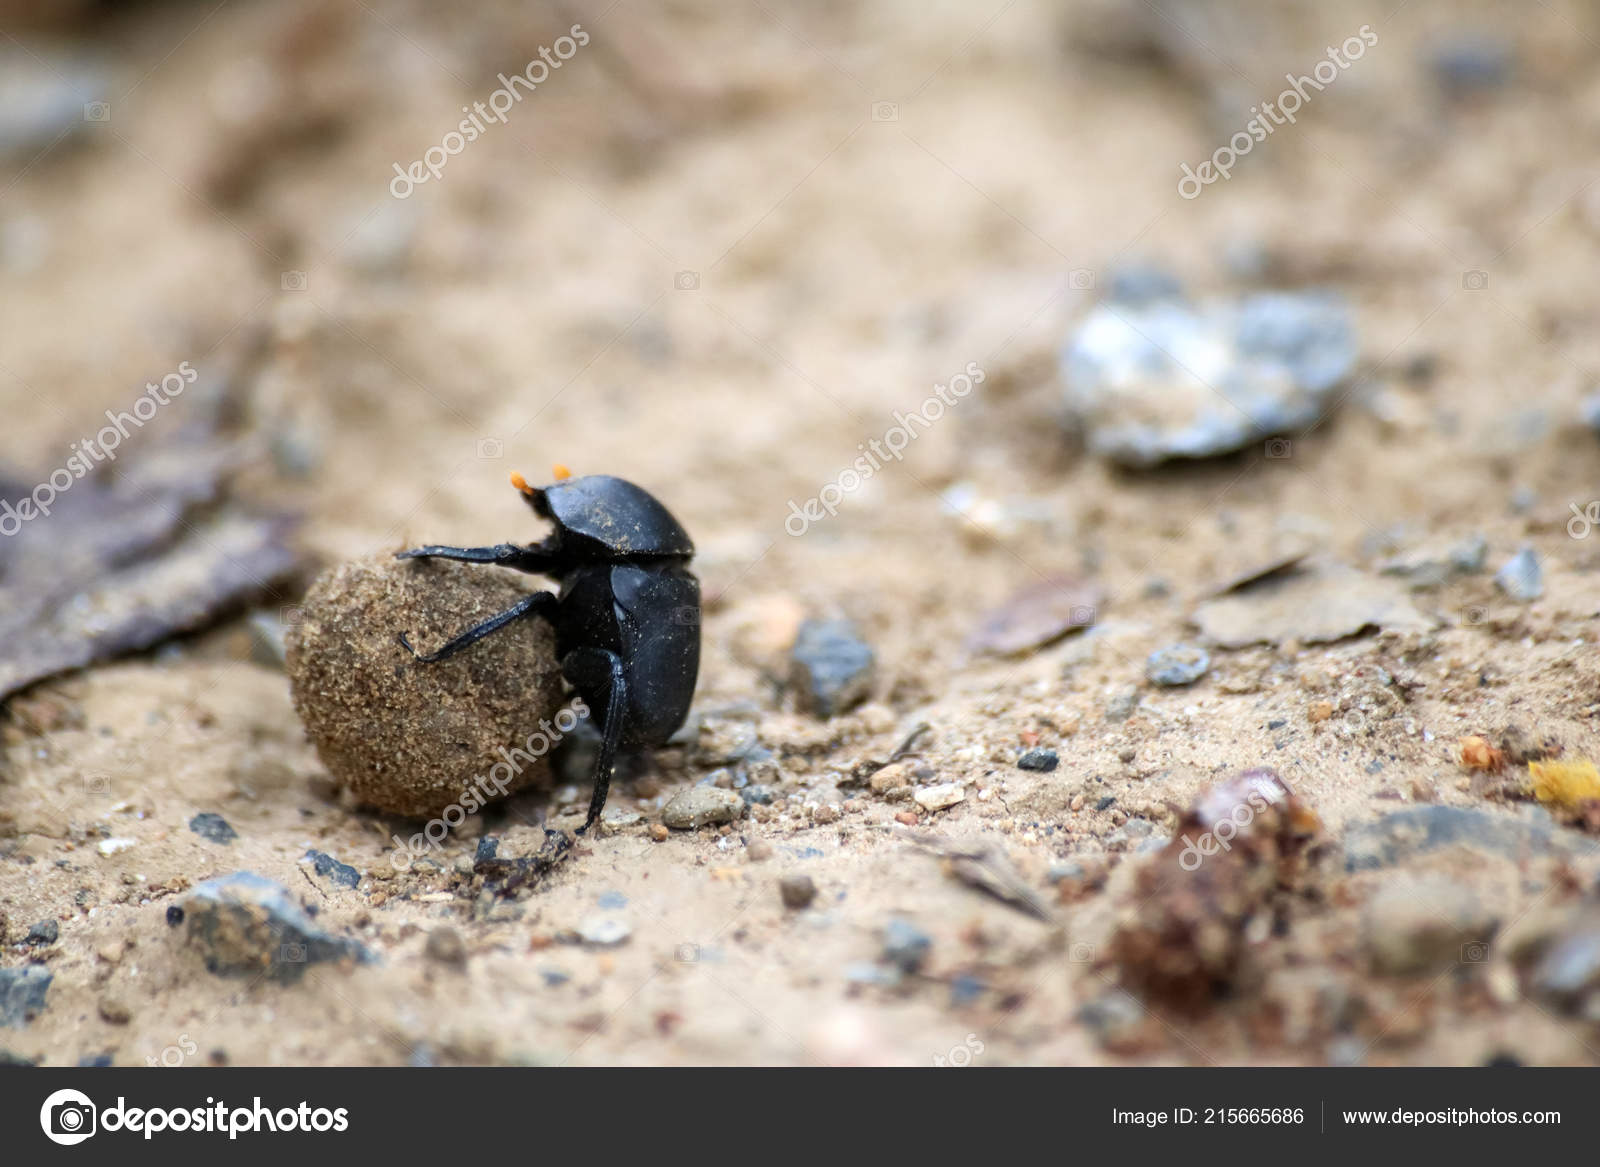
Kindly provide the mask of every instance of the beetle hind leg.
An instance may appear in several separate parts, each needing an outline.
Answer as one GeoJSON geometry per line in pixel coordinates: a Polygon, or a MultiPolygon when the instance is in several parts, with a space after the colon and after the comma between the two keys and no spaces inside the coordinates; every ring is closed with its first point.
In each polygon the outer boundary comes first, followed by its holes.
{"type": "Polygon", "coordinates": [[[569,681],[587,697],[604,695],[603,724],[601,728],[601,741],[594,773],[594,788],[585,823],[576,833],[581,835],[588,831],[599,819],[607,800],[609,787],[629,705],[629,692],[625,669],[619,655],[606,650],[589,648],[575,650],[562,660],[563,671],[569,681]]]}

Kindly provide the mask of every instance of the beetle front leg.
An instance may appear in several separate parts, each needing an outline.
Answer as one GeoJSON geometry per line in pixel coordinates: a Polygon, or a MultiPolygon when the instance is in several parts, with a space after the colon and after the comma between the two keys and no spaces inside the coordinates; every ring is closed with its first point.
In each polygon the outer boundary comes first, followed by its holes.
{"type": "Polygon", "coordinates": [[[549,553],[537,547],[526,547],[508,543],[498,545],[478,547],[461,547],[429,545],[396,553],[398,559],[434,558],[465,562],[497,565],[532,573],[545,573],[554,561],[549,553]]]}
{"type": "Polygon", "coordinates": [[[563,674],[588,699],[597,703],[603,698],[604,720],[601,730],[601,741],[594,773],[594,788],[585,824],[575,832],[581,836],[598,821],[607,800],[612,772],[628,709],[628,685],[625,669],[619,656],[607,650],[588,648],[575,650],[562,659],[563,674]]]}
{"type": "Polygon", "coordinates": [[[493,616],[449,641],[434,653],[419,654],[411,644],[405,632],[398,633],[399,642],[421,663],[432,663],[446,659],[514,621],[532,615],[551,619],[558,604],[557,596],[549,592],[533,592],[512,607],[493,616]]]}

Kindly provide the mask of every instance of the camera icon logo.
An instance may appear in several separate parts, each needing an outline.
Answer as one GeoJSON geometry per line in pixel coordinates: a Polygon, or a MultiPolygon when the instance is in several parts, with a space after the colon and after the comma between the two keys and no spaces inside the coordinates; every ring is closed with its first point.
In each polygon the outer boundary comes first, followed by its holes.
{"type": "Polygon", "coordinates": [[[486,437],[478,440],[476,447],[476,455],[479,460],[493,460],[503,457],[504,445],[500,439],[493,437],[486,437]]]}
{"type": "Polygon", "coordinates": [[[1075,627],[1092,625],[1096,621],[1097,611],[1095,607],[1087,605],[1077,605],[1072,608],[1070,614],[1070,624],[1075,627]]]}
{"type": "Polygon", "coordinates": [[[1489,617],[1487,608],[1477,605],[1473,605],[1462,608],[1461,621],[1463,625],[1475,626],[1483,623],[1489,617]]]}
{"type": "Polygon", "coordinates": [[[41,1128],[48,1139],[60,1145],[76,1145],[94,1135],[97,1129],[97,1107],[87,1096],[77,1090],[63,1089],[50,1094],[43,1103],[40,1113],[41,1128]]]}
{"type": "Polygon", "coordinates": [[[1096,286],[1096,272],[1092,269],[1074,269],[1069,272],[1069,289],[1080,291],[1085,290],[1093,290],[1096,286]]]}
{"type": "Polygon", "coordinates": [[[676,273],[674,277],[674,289],[680,291],[691,291],[700,289],[700,275],[697,271],[684,270],[676,273]]]}
{"type": "Polygon", "coordinates": [[[281,289],[286,292],[305,291],[308,286],[308,277],[304,271],[292,270],[281,273],[281,289]]]}
{"type": "Polygon", "coordinates": [[[682,943],[675,948],[675,959],[680,963],[698,963],[700,958],[700,946],[692,943],[682,943]]]}
{"type": "Polygon", "coordinates": [[[87,102],[83,108],[83,119],[87,122],[109,122],[111,115],[111,108],[109,103],[103,101],[87,102]]]}
{"type": "Polygon", "coordinates": [[[279,958],[280,963],[301,964],[306,963],[307,957],[307,950],[305,945],[300,943],[287,943],[280,945],[279,958]]]}
{"type": "Polygon", "coordinates": [[[298,605],[289,605],[280,607],[279,616],[280,623],[286,626],[302,624],[305,616],[304,609],[298,605]]]}
{"type": "Polygon", "coordinates": [[[899,108],[897,103],[885,101],[880,101],[872,104],[871,111],[872,120],[880,122],[893,122],[899,120],[899,108]]]}
{"type": "Polygon", "coordinates": [[[1092,963],[1095,959],[1095,949],[1093,945],[1082,942],[1072,944],[1069,953],[1069,960],[1074,963],[1092,963]]]}
{"type": "Polygon", "coordinates": [[[698,626],[701,622],[701,612],[698,606],[691,605],[675,607],[671,615],[672,623],[683,626],[698,626]]]}
{"type": "Polygon", "coordinates": [[[109,777],[104,774],[87,774],[82,777],[83,790],[86,794],[97,797],[109,795],[111,787],[109,777]]]}
{"type": "Polygon", "coordinates": [[[1481,270],[1464,271],[1462,277],[1462,286],[1464,290],[1474,291],[1487,289],[1488,283],[1488,273],[1481,270]]]}
{"type": "Polygon", "coordinates": [[[1460,963],[1482,963],[1488,960],[1489,947],[1486,943],[1479,941],[1471,941],[1462,945],[1460,952],[1460,963]]]}
{"type": "Polygon", "coordinates": [[[1270,460],[1286,460],[1292,458],[1292,442],[1285,438],[1274,438],[1267,441],[1264,448],[1265,457],[1270,460]]]}

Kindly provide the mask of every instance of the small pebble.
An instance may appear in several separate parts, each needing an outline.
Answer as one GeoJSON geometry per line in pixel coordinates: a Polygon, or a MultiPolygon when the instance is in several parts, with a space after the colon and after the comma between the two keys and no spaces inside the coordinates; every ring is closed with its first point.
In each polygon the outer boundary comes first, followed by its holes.
{"type": "Polygon", "coordinates": [[[1018,768],[1025,770],[1046,772],[1056,770],[1059,760],[1057,751],[1049,748],[1036,747],[1025,751],[1019,756],[1017,763],[1018,768]]]}
{"type": "Polygon", "coordinates": [[[918,805],[930,812],[946,809],[964,800],[966,791],[960,783],[947,783],[917,789],[913,796],[918,805]]]}
{"type": "Polygon", "coordinates": [[[874,793],[883,794],[898,787],[912,784],[912,769],[909,764],[902,762],[889,764],[874,772],[869,780],[869,787],[874,793]]]}
{"type": "Polygon", "coordinates": [[[581,940],[587,944],[603,947],[615,947],[625,942],[631,935],[631,926],[622,918],[612,915],[598,915],[585,918],[579,925],[577,932],[581,940]]]}
{"type": "Polygon", "coordinates": [[[1205,649],[1197,645],[1187,644],[1175,644],[1155,651],[1148,658],[1146,664],[1146,677],[1154,684],[1167,687],[1184,686],[1198,681],[1210,669],[1210,658],[1205,649]]]}
{"type": "Polygon", "coordinates": [[[189,830],[212,842],[225,845],[237,838],[237,833],[219,813],[203,812],[194,816],[189,822],[189,830]]]}
{"type": "Polygon", "coordinates": [[[26,936],[25,943],[30,946],[46,946],[55,943],[59,937],[59,923],[53,919],[47,919],[34,924],[30,928],[26,936]]]}
{"type": "Polygon", "coordinates": [[[1118,722],[1125,721],[1132,716],[1140,701],[1140,694],[1138,690],[1130,688],[1113,698],[1106,707],[1105,720],[1112,722],[1118,722]]]}
{"type": "Polygon", "coordinates": [[[107,996],[100,999],[97,1006],[99,1014],[108,1023],[121,1025],[128,1024],[132,1018],[132,1013],[128,1006],[119,999],[107,996]]]}
{"type": "Polygon", "coordinates": [[[909,921],[901,917],[892,917],[884,930],[883,958],[907,975],[917,973],[922,967],[931,948],[931,938],[909,921]]]}
{"type": "Polygon", "coordinates": [[[838,807],[832,804],[822,804],[817,807],[813,813],[813,821],[819,824],[829,824],[837,821],[841,816],[842,812],[838,807]]]}
{"type": "Polygon", "coordinates": [[[311,863],[317,876],[332,881],[335,885],[353,889],[360,884],[360,874],[354,867],[340,862],[327,854],[314,850],[307,850],[302,861],[311,863]]]}
{"type": "Polygon", "coordinates": [[[1543,593],[1542,567],[1532,548],[1524,546],[1496,572],[1494,579],[1500,590],[1515,600],[1528,602],[1538,599],[1543,593]]]}
{"type": "Polygon", "coordinates": [[[754,839],[746,847],[746,858],[751,862],[763,862],[772,858],[775,852],[773,846],[764,839],[754,839]]]}
{"type": "Polygon", "coordinates": [[[665,825],[658,823],[650,825],[649,833],[652,840],[659,843],[666,841],[670,836],[670,831],[665,825]]]}
{"type": "Polygon", "coordinates": [[[1488,92],[1501,87],[1511,74],[1514,60],[1509,44],[1485,34],[1453,32],[1435,43],[1429,55],[1428,64],[1437,85],[1453,98],[1488,92]]]}
{"type": "Polygon", "coordinates": [[[784,876],[779,882],[779,890],[784,905],[788,908],[796,910],[806,908],[814,900],[817,890],[814,882],[810,876],[803,874],[784,876]]]}
{"type": "Polygon", "coordinates": [[[738,819],[745,809],[745,802],[739,793],[705,785],[700,785],[681,792],[668,802],[662,812],[662,821],[667,827],[683,830],[693,830],[705,825],[729,822],[738,819]]]}
{"type": "Polygon", "coordinates": [[[425,943],[424,952],[427,957],[439,963],[455,966],[464,966],[467,960],[467,952],[462,938],[454,928],[447,926],[438,926],[429,931],[425,943]]]}

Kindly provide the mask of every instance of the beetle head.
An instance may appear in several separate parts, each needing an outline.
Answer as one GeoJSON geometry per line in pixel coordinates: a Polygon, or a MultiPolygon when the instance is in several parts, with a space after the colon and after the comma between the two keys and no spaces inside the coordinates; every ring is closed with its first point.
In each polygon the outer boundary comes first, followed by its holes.
{"type": "Polygon", "coordinates": [[[558,481],[542,489],[531,487],[520,474],[512,475],[513,484],[524,494],[536,514],[552,521],[557,529],[549,542],[567,554],[603,560],[664,556],[685,557],[693,555],[694,547],[685,529],[653,495],[632,483],[609,475],[563,476],[558,466],[558,481]]]}

